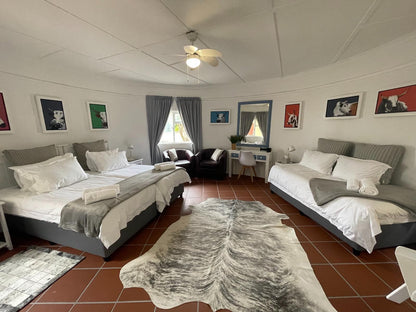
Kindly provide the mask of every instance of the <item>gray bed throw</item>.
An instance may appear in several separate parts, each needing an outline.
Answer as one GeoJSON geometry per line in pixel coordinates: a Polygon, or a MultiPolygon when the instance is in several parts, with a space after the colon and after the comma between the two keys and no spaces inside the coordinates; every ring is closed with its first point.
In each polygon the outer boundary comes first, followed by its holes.
{"type": "Polygon", "coordinates": [[[379,194],[375,196],[368,195],[346,189],[346,182],[317,178],[312,178],[309,183],[312,193],[316,203],[320,206],[336,198],[344,196],[370,198],[372,199],[390,202],[396,204],[409,211],[416,214],[416,191],[411,189],[395,185],[376,185],[379,192],[379,194]]]}
{"type": "Polygon", "coordinates": [[[86,205],[81,198],[75,200],[65,205],[61,212],[60,224],[59,227],[66,230],[70,230],[82,233],[90,237],[98,237],[102,220],[111,209],[117,205],[138,193],[142,190],[154,183],[178,170],[186,170],[182,168],[178,167],[172,170],[162,171],[149,170],[126,179],[120,182],[120,193],[118,197],[104,200],[86,205]]]}

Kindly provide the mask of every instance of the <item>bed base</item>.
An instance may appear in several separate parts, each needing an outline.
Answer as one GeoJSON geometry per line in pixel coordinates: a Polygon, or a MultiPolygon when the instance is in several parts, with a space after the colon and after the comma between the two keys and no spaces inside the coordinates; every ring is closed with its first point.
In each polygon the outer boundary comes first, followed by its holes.
{"type": "MultiPolygon", "coordinates": [[[[379,249],[399,246],[400,245],[416,244],[416,222],[405,223],[386,225],[381,225],[382,232],[375,237],[376,241],[375,249],[379,249]]],[[[326,219],[279,188],[271,183],[270,184],[270,188],[271,192],[276,194],[297,208],[300,212],[313,220],[340,239],[352,247],[354,255],[358,255],[366,249],[344,236],[342,232],[326,219]]]]}
{"type": "MultiPolygon", "coordinates": [[[[103,257],[105,261],[108,261],[112,253],[113,253],[128,240],[155,218],[158,214],[155,202],[127,223],[127,227],[121,230],[121,237],[107,249],[98,238],[87,237],[83,234],[58,227],[58,224],[34,219],[7,214],[6,216],[9,227],[12,231],[18,231],[61,245],[70,247],[103,257]]],[[[184,189],[183,183],[173,189],[171,196],[170,204],[177,198],[182,196],[184,189]]]]}

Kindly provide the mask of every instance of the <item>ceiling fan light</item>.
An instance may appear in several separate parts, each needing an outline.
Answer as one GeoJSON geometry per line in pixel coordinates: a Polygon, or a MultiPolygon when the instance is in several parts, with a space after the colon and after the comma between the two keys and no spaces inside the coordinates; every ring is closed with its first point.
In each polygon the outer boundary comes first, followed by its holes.
{"type": "Polygon", "coordinates": [[[186,62],[187,66],[191,68],[192,69],[197,68],[200,64],[201,62],[198,55],[190,55],[189,57],[188,55],[186,62]]]}

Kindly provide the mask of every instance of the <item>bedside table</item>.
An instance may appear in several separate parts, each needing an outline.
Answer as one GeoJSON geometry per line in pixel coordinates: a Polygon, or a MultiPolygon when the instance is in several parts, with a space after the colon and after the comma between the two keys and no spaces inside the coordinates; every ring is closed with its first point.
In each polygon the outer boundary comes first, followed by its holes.
{"type": "Polygon", "coordinates": [[[143,160],[142,158],[140,159],[128,159],[128,163],[131,164],[142,165],[143,160]]]}
{"type": "Polygon", "coordinates": [[[1,226],[6,242],[4,242],[0,241],[0,248],[5,247],[6,247],[10,250],[14,249],[13,248],[13,247],[10,236],[6,221],[4,214],[3,206],[5,203],[1,201],[0,202],[0,220],[1,226]]]}

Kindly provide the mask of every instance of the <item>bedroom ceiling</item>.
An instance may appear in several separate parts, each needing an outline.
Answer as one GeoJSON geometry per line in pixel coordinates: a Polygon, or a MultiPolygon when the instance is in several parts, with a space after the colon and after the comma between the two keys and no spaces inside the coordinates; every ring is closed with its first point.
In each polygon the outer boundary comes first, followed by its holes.
{"type": "Polygon", "coordinates": [[[194,44],[200,48],[212,48],[221,51],[223,55],[217,68],[202,63],[199,72],[200,84],[218,84],[244,82],[286,76],[333,63],[374,48],[405,35],[416,31],[416,0],[206,0],[1,0],[0,20],[0,70],[6,72],[18,72],[33,77],[69,71],[73,73],[99,75],[130,80],[184,85],[197,83],[198,70],[187,73],[185,62],[176,54],[183,54],[183,46],[190,44],[184,33],[190,30],[197,30],[200,38],[194,44]]]}

